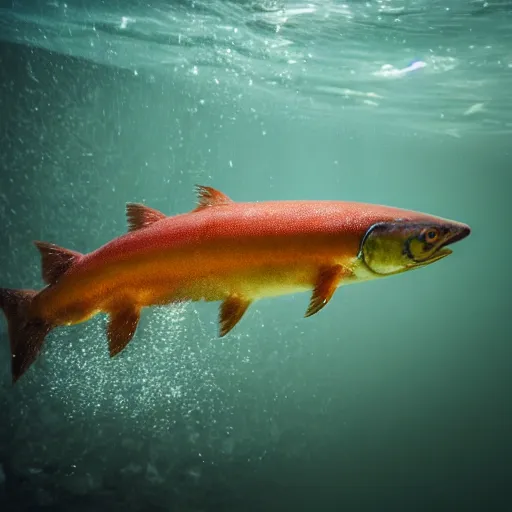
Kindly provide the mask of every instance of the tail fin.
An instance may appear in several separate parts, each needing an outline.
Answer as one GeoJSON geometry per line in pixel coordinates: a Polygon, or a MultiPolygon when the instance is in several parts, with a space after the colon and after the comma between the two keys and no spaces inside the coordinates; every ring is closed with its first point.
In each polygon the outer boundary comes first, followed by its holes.
{"type": "Polygon", "coordinates": [[[6,316],[10,341],[12,377],[13,384],[24,374],[36,359],[42,347],[45,338],[52,328],[50,324],[40,319],[29,317],[29,310],[30,303],[37,292],[33,290],[16,290],[0,288],[0,307],[6,316]]]}

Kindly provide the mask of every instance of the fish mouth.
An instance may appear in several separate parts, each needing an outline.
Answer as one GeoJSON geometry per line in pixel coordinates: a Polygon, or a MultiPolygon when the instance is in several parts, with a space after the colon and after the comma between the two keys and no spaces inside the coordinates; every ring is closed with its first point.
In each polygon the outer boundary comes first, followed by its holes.
{"type": "Polygon", "coordinates": [[[425,266],[442,259],[448,256],[454,252],[450,248],[440,247],[432,256],[424,260],[420,261],[416,261],[416,265],[414,266],[425,266]]]}
{"type": "Polygon", "coordinates": [[[429,264],[442,259],[448,256],[453,253],[452,249],[448,248],[447,246],[455,243],[462,240],[468,236],[471,232],[470,226],[465,225],[460,226],[450,231],[454,234],[449,237],[441,244],[436,252],[429,258],[424,261],[418,262],[418,265],[421,266],[429,264]]]}

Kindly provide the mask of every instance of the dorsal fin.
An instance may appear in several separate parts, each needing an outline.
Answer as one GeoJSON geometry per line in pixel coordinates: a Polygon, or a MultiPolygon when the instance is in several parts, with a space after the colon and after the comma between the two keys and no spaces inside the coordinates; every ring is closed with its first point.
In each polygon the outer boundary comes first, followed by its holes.
{"type": "Polygon", "coordinates": [[[55,284],[60,277],[77,261],[83,256],[81,253],[62,248],[54,244],[39,241],[35,241],[34,243],[40,252],[42,260],[42,277],[45,283],[50,284],[55,284]]]}
{"type": "Polygon", "coordinates": [[[128,223],[128,232],[139,230],[149,226],[156,222],[166,218],[166,215],[157,210],[153,209],[142,204],[134,203],[128,203],[126,207],[126,212],[128,223]]]}
{"type": "Polygon", "coordinates": [[[229,204],[234,202],[228,196],[217,190],[211,187],[205,186],[196,185],[196,190],[198,197],[198,206],[192,211],[200,211],[206,208],[223,205],[229,204]]]}

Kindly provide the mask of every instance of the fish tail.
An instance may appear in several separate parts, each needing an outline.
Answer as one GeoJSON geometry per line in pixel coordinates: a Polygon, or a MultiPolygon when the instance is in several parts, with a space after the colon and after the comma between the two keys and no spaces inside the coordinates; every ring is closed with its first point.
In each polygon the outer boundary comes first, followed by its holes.
{"type": "Polygon", "coordinates": [[[30,306],[33,299],[38,292],[34,290],[19,290],[0,288],[0,308],[4,313],[6,317],[8,325],[8,331],[10,342],[12,379],[13,385],[24,374],[36,359],[40,352],[45,338],[52,328],[52,325],[40,318],[35,318],[30,315],[30,306]]]}

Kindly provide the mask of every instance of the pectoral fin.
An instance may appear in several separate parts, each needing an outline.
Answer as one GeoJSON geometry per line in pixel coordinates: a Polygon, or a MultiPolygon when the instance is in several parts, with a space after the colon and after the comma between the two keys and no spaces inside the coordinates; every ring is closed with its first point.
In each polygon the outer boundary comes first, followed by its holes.
{"type": "Polygon", "coordinates": [[[223,301],[220,307],[219,321],[220,325],[219,333],[220,337],[224,336],[235,327],[235,326],[240,320],[248,308],[252,301],[233,295],[223,301]]]}
{"type": "Polygon", "coordinates": [[[133,307],[129,307],[112,313],[111,312],[107,330],[110,357],[113,357],[123,350],[132,339],[135,333],[140,317],[140,309],[133,307]]]}
{"type": "Polygon", "coordinates": [[[312,316],[318,312],[329,302],[333,295],[341,280],[347,273],[346,269],[340,265],[336,265],[329,267],[325,267],[321,269],[318,275],[316,284],[312,294],[308,308],[304,317],[312,316]]]}

